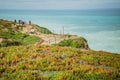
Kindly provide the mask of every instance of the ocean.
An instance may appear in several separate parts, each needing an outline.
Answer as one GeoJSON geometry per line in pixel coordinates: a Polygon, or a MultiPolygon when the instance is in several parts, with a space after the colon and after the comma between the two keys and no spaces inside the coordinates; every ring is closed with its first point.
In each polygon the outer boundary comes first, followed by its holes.
{"type": "Polygon", "coordinates": [[[66,34],[73,34],[77,35],[82,36],[87,39],[88,43],[90,48],[94,50],[101,51],[101,50],[104,51],[116,53],[120,53],[120,9],[110,10],[0,10],[0,19],[4,19],[14,21],[15,19],[18,20],[22,20],[28,22],[30,19],[32,23],[37,24],[43,27],[45,27],[49,29],[54,32],[59,34],[61,32],[63,25],[66,34]]]}

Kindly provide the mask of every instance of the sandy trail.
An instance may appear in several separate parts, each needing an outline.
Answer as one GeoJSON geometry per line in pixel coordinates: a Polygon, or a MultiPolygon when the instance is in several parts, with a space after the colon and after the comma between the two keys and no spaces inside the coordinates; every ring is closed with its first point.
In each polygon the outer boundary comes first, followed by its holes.
{"type": "Polygon", "coordinates": [[[63,35],[53,34],[43,34],[38,31],[33,25],[26,24],[26,26],[25,24],[26,28],[25,26],[21,32],[24,33],[29,33],[29,35],[36,36],[40,38],[40,40],[36,43],[34,44],[37,45],[41,45],[39,44],[46,45],[50,45],[58,43],[63,40],[67,38],[62,36],[63,35]],[[34,32],[34,34],[30,33],[33,32],[34,32]],[[41,39],[42,39],[42,40],[41,41],[41,39]]]}
{"type": "Polygon", "coordinates": [[[34,35],[42,39],[44,41],[42,43],[38,42],[35,44],[40,45],[38,44],[45,45],[50,45],[58,43],[63,40],[68,38],[66,37],[64,37],[60,35],[47,34],[42,34],[38,35],[34,35]]]}
{"type": "MultiPolygon", "coordinates": [[[[35,36],[37,36],[43,40],[44,41],[40,44],[43,45],[50,45],[59,43],[61,41],[67,39],[65,40],[70,39],[74,39],[79,37],[77,36],[73,36],[69,37],[64,35],[56,34],[42,34],[38,35],[35,36]]],[[[39,43],[38,42],[38,44],[39,44],[39,43]]]]}
{"type": "Polygon", "coordinates": [[[72,38],[78,38],[78,36],[73,36],[69,37],[61,34],[62,35],[58,34],[45,34],[41,33],[32,25],[26,24],[25,27],[20,31],[23,33],[28,33],[30,35],[39,37],[41,39],[39,41],[34,44],[37,45],[49,45],[56,44],[65,39],[72,39],[70,38],[74,39],[72,38]]]}
{"type": "Polygon", "coordinates": [[[41,38],[45,41],[41,44],[45,44],[49,45],[59,43],[61,41],[65,39],[65,38],[59,35],[42,35],[44,36],[40,35],[40,39],[41,38]]]}

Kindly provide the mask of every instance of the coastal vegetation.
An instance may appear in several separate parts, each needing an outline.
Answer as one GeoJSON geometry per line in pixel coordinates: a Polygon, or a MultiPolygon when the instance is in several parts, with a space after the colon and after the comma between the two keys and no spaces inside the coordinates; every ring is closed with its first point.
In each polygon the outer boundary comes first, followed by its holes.
{"type": "Polygon", "coordinates": [[[120,55],[118,54],[112,54],[107,52],[99,51],[94,51],[90,50],[86,51],[82,51],[78,49],[68,47],[52,46],[48,46],[44,45],[38,46],[28,45],[30,46],[16,46],[6,47],[0,48],[0,79],[5,80],[15,80],[19,79],[24,80],[119,80],[120,78],[120,71],[119,73],[120,67],[120,55]]]}
{"type": "Polygon", "coordinates": [[[41,27],[38,25],[34,25],[41,33],[46,34],[52,34],[52,32],[46,28],[45,27],[41,27]]]}
{"type": "Polygon", "coordinates": [[[14,43],[15,41],[21,44],[25,45],[29,44],[33,44],[39,40],[39,38],[34,36],[30,36],[26,34],[24,34],[17,32],[5,32],[1,31],[0,33],[0,37],[4,39],[3,40],[0,44],[1,46],[9,46],[9,43],[9,42],[14,43]],[[5,43],[5,44],[4,45],[4,43],[5,43]],[[7,45],[7,44],[8,44],[8,45],[7,45]]]}
{"type": "Polygon", "coordinates": [[[85,38],[81,37],[79,37],[71,38],[74,36],[70,35],[65,39],[64,38],[68,35],[63,35],[61,36],[57,34],[52,33],[51,31],[46,28],[31,24],[31,20],[29,24],[23,23],[25,24],[20,23],[20,19],[18,24],[16,20],[15,21],[15,22],[4,20],[0,20],[0,80],[120,80],[120,54],[111,53],[103,51],[95,51],[90,49],[85,38]],[[42,45],[40,44],[36,45],[35,46],[36,42],[41,42],[42,37],[46,38],[48,35],[56,37],[57,36],[63,37],[63,39],[60,42],[53,45],[42,45]],[[41,34],[42,36],[41,38],[40,36],[41,34]]]}
{"type": "Polygon", "coordinates": [[[89,47],[87,43],[87,40],[85,38],[81,37],[74,39],[70,39],[64,40],[58,43],[57,45],[60,46],[72,47],[77,48],[82,48],[89,49],[89,47]]]}
{"type": "Polygon", "coordinates": [[[24,45],[33,44],[37,42],[38,40],[39,42],[39,38],[35,36],[31,36],[26,33],[24,33],[24,34],[20,32],[21,28],[25,27],[25,25],[17,25],[16,23],[5,20],[0,20],[0,37],[2,40],[0,43],[1,48],[2,46],[5,47],[3,46],[17,45],[21,45],[19,44],[24,45]]]}

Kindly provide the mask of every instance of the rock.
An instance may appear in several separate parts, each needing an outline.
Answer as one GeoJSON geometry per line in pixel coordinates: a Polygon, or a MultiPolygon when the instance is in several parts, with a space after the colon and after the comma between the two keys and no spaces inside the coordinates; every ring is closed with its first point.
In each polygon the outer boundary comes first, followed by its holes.
{"type": "Polygon", "coordinates": [[[0,38],[0,43],[5,39],[1,38],[0,38]]]}

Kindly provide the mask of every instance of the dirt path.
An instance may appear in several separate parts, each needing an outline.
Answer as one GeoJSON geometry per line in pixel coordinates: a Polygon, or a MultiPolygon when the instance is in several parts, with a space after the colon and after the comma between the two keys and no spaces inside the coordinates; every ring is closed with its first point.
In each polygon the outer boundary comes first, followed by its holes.
{"type": "Polygon", "coordinates": [[[41,44],[49,45],[58,43],[66,38],[59,35],[46,35],[42,34],[44,35],[39,35],[40,38],[44,40],[45,41],[41,44]]]}
{"type": "Polygon", "coordinates": [[[73,38],[71,39],[79,37],[77,36],[73,36],[69,37],[64,35],[56,34],[43,34],[38,31],[33,25],[26,24],[25,27],[20,31],[23,33],[28,33],[30,35],[39,37],[41,39],[36,43],[34,44],[37,45],[50,45],[58,43],[63,40],[66,39],[68,39],[73,38]]]}
{"type": "Polygon", "coordinates": [[[41,39],[39,43],[38,41],[35,45],[41,45],[39,44],[44,45],[50,45],[58,43],[63,40],[68,38],[66,37],[64,37],[59,35],[47,34],[42,34],[38,35],[33,35],[38,37],[43,40],[42,41],[41,43],[41,39]]]}
{"type": "Polygon", "coordinates": [[[49,45],[56,44],[65,39],[74,39],[79,37],[77,36],[73,36],[69,37],[64,35],[63,37],[63,35],[55,34],[42,34],[38,35],[34,35],[42,39],[44,41],[40,44],[45,45],[49,45]]]}

